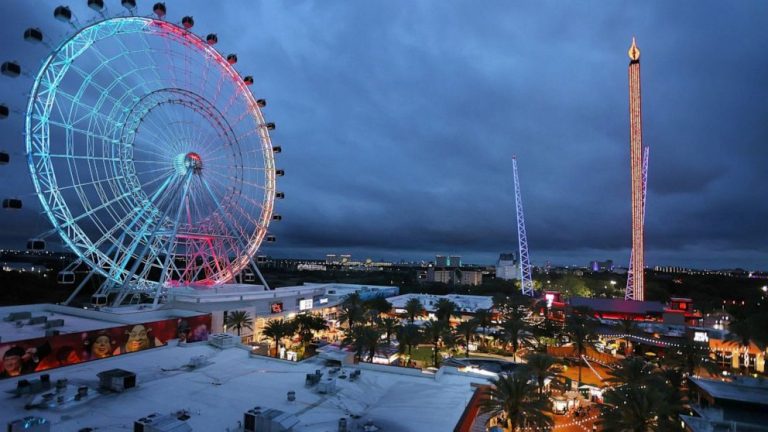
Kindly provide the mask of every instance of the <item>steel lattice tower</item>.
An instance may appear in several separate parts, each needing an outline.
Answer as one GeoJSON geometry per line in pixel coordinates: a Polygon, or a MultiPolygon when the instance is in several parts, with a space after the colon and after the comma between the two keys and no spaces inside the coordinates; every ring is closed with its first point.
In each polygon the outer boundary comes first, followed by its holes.
{"type": "Polygon", "coordinates": [[[625,297],[640,301],[644,300],[644,214],[643,159],[641,97],[640,72],[640,52],[634,38],[628,52],[630,59],[628,70],[629,80],[630,141],[631,178],[632,202],[632,261],[629,267],[633,270],[632,279],[632,285],[628,285],[625,297]]]}
{"type": "Polygon", "coordinates": [[[513,156],[513,169],[517,222],[519,251],[521,291],[523,295],[530,296],[534,296],[534,290],[528,250],[527,239],[521,195],[517,166],[516,157],[513,156]]]}
{"type": "MultiPolygon", "coordinates": [[[[647,179],[648,173],[649,151],[649,147],[645,146],[643,154],[642,176],[643,182],[643,208],[642,212],[643,220],[644,225],[644,219],[646,206],[645,206],[647,194],[647,179]]],[[[629,265],[627,283],[625,294],[625,300],[634,300],[634,271],[633,264],[634,250],[632,250],[629,265]]]]}

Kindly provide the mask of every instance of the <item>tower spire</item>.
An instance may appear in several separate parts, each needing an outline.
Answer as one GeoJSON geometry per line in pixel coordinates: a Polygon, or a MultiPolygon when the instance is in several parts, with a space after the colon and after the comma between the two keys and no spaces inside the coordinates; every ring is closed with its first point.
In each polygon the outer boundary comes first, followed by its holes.
{"type": "Polygon", "coordinates": [[[629,80],[630,146],[631,197],[632,207],[632,253],[630,267],[632,271],[631,279],[628,283],[625,298],[640,301],[644,300],[644,226],[645,192],[643,172],[642,114],[641,109],[640,64],[640,51],[633,36],[631,45],[628,52],[630,59],[628,70],[629,80]]]}

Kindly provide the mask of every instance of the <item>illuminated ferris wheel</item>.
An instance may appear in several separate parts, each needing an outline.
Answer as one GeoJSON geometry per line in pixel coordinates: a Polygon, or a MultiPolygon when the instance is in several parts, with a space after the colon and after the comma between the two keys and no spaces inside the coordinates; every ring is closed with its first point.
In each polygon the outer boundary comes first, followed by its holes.
{"type": "MultiPolygon", "coordinates": [[[[36,193],[53,230],[78,257],[78,263],[86,263],[91,270],[76,292],[96,273],[106,279],[93,299],[117,305],[150,297],[156,304],[166,289],[176,286],[208,286],[232,282],[241,272],[259,271],[252,260],[263,241],[275,241],[267,232],[270,221],[281,219],[273,213],[274,199],[284,196],[276,190],[275,178],[284,172],[275,168],[274,154],[281,150],[271,143],[269,133],[275,126],[263,118],[264,99],[255,99],[248,88],[255,80],[235,71],[236,54],[221,55],[214,47],[219,40],[214,33],[202,38],[192,32],[194,18],[185,16],[178,24],[167,21],[165,4],[158,3],[153,6],[154,16],[136,16],[136,0],[122,0],[130,15],[106,18],[103,0],[87,0],[87,4],[102,16],[87,25],[77,26],[71,10],[61,5],[53,11],[56,19],[73,24],[74,33],[56,46],[35,75],[26,113],[26,147],[28,163],[36,193]]],[[[43,41],[42,32],[32,28],[25,33],[27,40],[43,41]]],[[[64,283],[74,283],[74,273],[68,270],[59,275],[64,283]]]]}

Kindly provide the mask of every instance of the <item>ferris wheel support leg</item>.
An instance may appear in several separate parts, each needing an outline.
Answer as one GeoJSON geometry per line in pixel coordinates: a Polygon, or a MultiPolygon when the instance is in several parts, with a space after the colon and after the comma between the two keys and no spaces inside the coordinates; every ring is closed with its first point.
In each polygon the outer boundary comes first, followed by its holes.
{"type": "MultiPolygon", "coordinates": [[[[265,279],[256,265],[252,258],[249,258],[249,262],[253,268],[266,289],[271,290],[265,279]]],[[[219,201],[211,189],[209,184],[205,179],[201,177],[201,181],[205,187],[205,188],[213,200],[219,206],[221,205],[219,201]]],[[[224,216],[222,219],[229,228],[234,233],[239,232],[233,228],[224,216]]],[[[236,238],[242,249],[247,249],[240,238],[236,238]]]]}
{"type": "Polygon", "coordinates": [[[81,282],[78,286],[62,304],[68,306],[70,302],[74,300],[74,299],[85,286],[94,274],[96,270],[91,270],[85,278],[81,282]]]}
{"type": "Polygon", "coordinates": [[[167,273],[172,259],[174,255],[172,252],[175,244],[181,217],[184,209],[186,208],[185,203],[186,202],[192,177],[192,171],[189,171],[184,181],[184,187],[178,208],[172,233],[167,243],[168,247],[166,251],[166,255],[160,275],[160,281],[157,282],[155,290],[155,294],[153,300],[153,306],[157,306],[160,297],[161,291],[165,281],[168,276],[167,273]]]}
{"type": "Polygon", "coordinates": [[[258,267],[253,260],[254,259],[250,259],[250,263],[253,269],[256,273],[266,290],[272,290],[272,289],[268,284],[260,271],[258,267]]]}
{"type": "MultiPolygon", "coordinates": [[[[113,303],[113,307],[118,307],[131,291],[129,284],[136,274],[139,266],[143,261],[141,258],[147,254],[151,245],[151,239],[156,236],[161,227],[161,223],[158,223],[149,235],[145,244],[131,268],[129,273],[123,281],[120,291],[115,299],[113,303]]],[[[135,250],[136,247],[146,231],[146,226],[145,226],[135,240],[131,250],[135,250]]],[[[171,208],[167,208],[158,220],[161,221],[165,219],[171,208]]],[[[184,191],[183,196],[186,195],[188,188],[188,178],[186,178],[184,182],[184,191]]],[[[161,279],[160,284],[162,284],[165,276],[163,271],[161,274],[161,279]]],[[[170,183],[172,179],[177,178],[175,176],[166,181],[166,185],[170,183]]],[[[128,259],[133,254],[131,253],[126,255],[128,259]]],[[[186,175],[191,175],[191,172],[186,175]]]]}

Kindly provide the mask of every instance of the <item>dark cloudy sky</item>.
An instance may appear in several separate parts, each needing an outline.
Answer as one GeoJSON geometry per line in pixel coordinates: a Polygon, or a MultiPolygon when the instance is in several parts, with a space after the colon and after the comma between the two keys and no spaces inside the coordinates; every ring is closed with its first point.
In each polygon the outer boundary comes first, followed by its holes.
{"type": "MultiPolygon", "coordinates": [[[[254,94],[268,99],[267,117],[279,125],[272,138],[284,148],[277,165],[288,172],[278,183],[288,198],[277,205],[283,221],[272,226],[279,242],[262,250],[273,256],[323,257],[325,253],[350,253],[360,258],[428,258],[437,253],[462,255],[469,262],[490,263],[503,251],[517,249],[511,157],[517,154],[532,262],[585,265],[588,260],[610,258],[626,266],[630,244],[630,200],[627,65],[627,49],[634,34],[641,52],[645,144],[651,146],[646,225],[646,263],[708,267],[767,268],[768,214],[768,1],[486,1],[404,0],[372,1],[326,0],[254,1],[168,0],[168,20],[175,21],[188,14],[195,16],[197,33],[217,32],[222,51],[239,53],[238,71],[255,76],[254,94]]],[[[22,162],[23,148],[19,119],[0,123],[1,147],[16,157],[12,164],[0,168],[3,196],[22,196],[31,206],[18,214],[1,214],[3,244],[21,246],[24,239],[49,228],[33,207],[32,184],[22,162]]],[[[20,41],[24,28],[34,24],[55,37],[66,28],[52,18],[52,7],[64,1],[3,0],[0,4],[1,57],[17,59],[34,70],[46,52],[20,41]]],[[[31,80],[0,81],[0,99],[20,107],[31,80]]],[[[68,1],[82,21],[93,15],[84,6],[85,0],[68,1]]],[[[151,1],[139,0],[141,14],[148,14],[151,1]]],[[[117,0],[106,0],[113,13],[121,10],[117,0]]]]}

